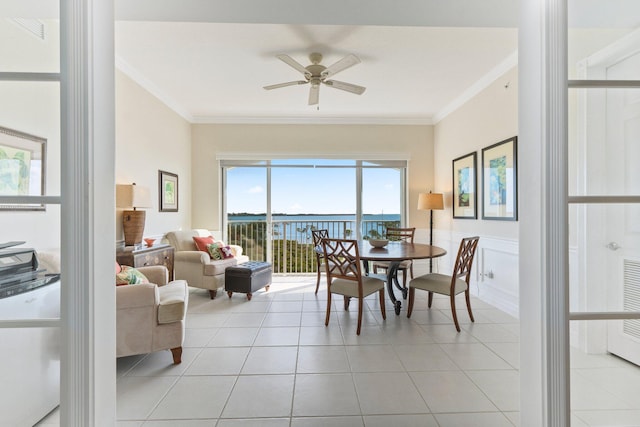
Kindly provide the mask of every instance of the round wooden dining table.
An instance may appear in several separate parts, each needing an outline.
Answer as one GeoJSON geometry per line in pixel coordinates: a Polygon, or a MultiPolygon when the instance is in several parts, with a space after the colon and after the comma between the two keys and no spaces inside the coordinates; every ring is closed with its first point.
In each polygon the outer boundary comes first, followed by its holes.
{"type": "Polygon", "coordinates": [[[387,290],[394,307],[396,315],[400,314],[401,302],[396,297],[393,289],[394,285],[401,291],[404,299],[406,300],[408,289],[400,285],[397,279],[397,271],[400,264],[403,260],[430,259],[443,256],[447,253],[445,249],[433,245],[395,241],[390,241],[385,247],[379,248],[371,246],[367,240],[361,240],[357,242],[360,259],[364,262],[365,270],[368,274],[368,261],[389,261],[389,267],[387,270],[387,290]]]}

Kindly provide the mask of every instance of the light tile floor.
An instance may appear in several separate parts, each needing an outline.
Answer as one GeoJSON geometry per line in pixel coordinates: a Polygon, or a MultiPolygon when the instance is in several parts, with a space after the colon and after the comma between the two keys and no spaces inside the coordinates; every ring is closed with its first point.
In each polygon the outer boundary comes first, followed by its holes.
{"type": "MultiPolygon", "coordinates": [[[[325,327],[326,292],[322,286],[318,296],[314,295],[315,278],[310,276],[277,276],[268,292],[258,291],[249,302],[242,293],[229,299],[224,292],[211,301],[206,291],[191,290],[182,364],[173,366],[169,351],[117,359],[117,426],[252,427],[411,427],[519,426],[519,327],[516,319],[477,299],[472,300],[476,322],[470,323],[465,309],[457,313],[463,330],[457,334],[451,320],[448,299],[435,297],[432,309],[427,311],[426,296],[418,299],[411,319],[407,319],[405,302],[399,317],[387,303],[387,321],[382,321],[377,298],[367,298],[361,335],[356,336],[357,302],[352,302],[349,312],[342,311],[342,299],[335,299],[329,325],[325,327]]],[[[612,356],[591,355],[572,350],[572,426],[640,426],[640,368],[612,356]]],[[[56,411],[38,425],[44,426],[60,425],[56,411]]]]}

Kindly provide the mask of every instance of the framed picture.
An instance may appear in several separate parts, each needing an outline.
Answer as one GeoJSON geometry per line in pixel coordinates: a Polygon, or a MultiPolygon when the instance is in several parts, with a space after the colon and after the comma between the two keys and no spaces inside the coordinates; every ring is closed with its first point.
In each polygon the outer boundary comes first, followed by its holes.
{"type": "MultiPolygon", "coordinates": [[[[0,127],[0,196],[45,196],[45,167],[46,139],[7,128],[0,127]]],[[[0,210],[45,211],[45,205],[40,203],[12,203],[8,204],[0,204],[0,210]]]]}
{"type": "Polygon", "coordinates": [[[477,193],[476,174],[477,154],[474,152],[453,160],[453,218],[468,219],[477,219],[477,193]]]}
{"type": "Polygon", "coordinates": [[[159,212],[178,212],[178,175],[165,171],[159,170],[159,212]]]}
{"type": "Polygon", "coordinates": [[[483,210],[482,219],[517,221],[517,137],[513,137],[482,149],[482,166],[483,210]]]}

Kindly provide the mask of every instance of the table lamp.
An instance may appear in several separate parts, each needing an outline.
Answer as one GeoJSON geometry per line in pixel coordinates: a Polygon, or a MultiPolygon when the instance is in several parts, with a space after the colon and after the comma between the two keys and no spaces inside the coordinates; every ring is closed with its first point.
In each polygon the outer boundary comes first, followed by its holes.
{"type": "Polygon", "coordinates": [[[116,185],[116,207],[125,209],[123,212],[123,229],[125,244],[127,246],[137,245],[141,243],[144,229],[146,212],[143,210],[138,210],[138,208],[147,208],[152,206],[151,203],[150,192],[148,188],[143,186],[139,186],[134,183],[129,185],[124,185],[120,184],[116,185]]]}
{"type": "MultiPolygon", "coordinates": [[[[442,193],[434,193],[431,192],[427,193],[420,193],[418,201],[418,210],[430,210],[430,237],[429,244],[432,245],[433,243],[433,210],[444,210],[443,195],[442,193]]],[[[430,272],[432,272],[432,258],[429,261],[430,272]]]]}

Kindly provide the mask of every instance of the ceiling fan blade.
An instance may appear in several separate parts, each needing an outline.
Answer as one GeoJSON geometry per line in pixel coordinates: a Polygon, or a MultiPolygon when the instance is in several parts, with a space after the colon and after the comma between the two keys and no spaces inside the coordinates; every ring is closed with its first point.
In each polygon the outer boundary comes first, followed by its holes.
{"type": "Polygon", "coordinates": [[[280,54],[276,56],[276,57],[287,64],[300,72],[304,75],[310,75],[309,71],[302,65],[289,56],[285,54],[280,54]]]}
{"type": "Polygon", "coordinates": [[[310,90],[309,96],[309,100],[308,104],[311,105],[317,105],[319,102],[319,89],[320,85],[316,84],[317,85],[311,85],[310,90]]]}
{"type": "Polygon", "coordinates": [[[322,77],[328,77],[337,74],[337,73],[353,66],[361,62],[357,56],[353,54],[349,54],[340,60],[326,68],[322,73],[322,77]]]}
{"type": "Polygon", "coordinates": [[[360,95],[365,92],[366,88],[362,86],[357,85],[340,81],[332,80],[327,80],[323,82],[323,83],[330,87],[350,92],[356,94],[360,95]]]}
{"type": "Polygon", "coordinates": [[[301,81],[294,81],[277,84],[275,84],[262,87],[267,90],[275,89],[289,86],[307,84],[308,82],[309,81],[305,81],[299,80],[301,81]]]}

